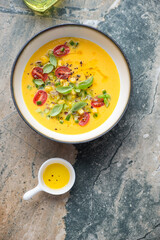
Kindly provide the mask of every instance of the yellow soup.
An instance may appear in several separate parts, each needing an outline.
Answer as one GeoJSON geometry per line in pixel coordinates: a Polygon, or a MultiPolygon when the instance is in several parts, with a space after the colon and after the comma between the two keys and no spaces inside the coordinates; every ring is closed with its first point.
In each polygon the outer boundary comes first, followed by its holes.
{"type": "Polygon", "coordinates": [[[53,189],[58,189],[63,187],[68,184],[70,177],[70,175],[68,170],[64,165],[57,163],[55,163],[48,166],[47,167],[44,171],[43,176],[44,183],[50,188],[53,189]]]}
{"type": "Polygon", "coordinates": [[[22,84],[22,89],[23,97],[28,109],[32,115],[40,124],[53,131],[65,134],[78,134],[90,131],[96,128],[105,122],[113,112],[116,106],[119,97],[120,89],[120,81],[118,71],[114,62],[107,52],[93,42],[79,38],[61,38],[51,41],[43,46],[34,53],[28,62],[23,73],[22,84]]]}

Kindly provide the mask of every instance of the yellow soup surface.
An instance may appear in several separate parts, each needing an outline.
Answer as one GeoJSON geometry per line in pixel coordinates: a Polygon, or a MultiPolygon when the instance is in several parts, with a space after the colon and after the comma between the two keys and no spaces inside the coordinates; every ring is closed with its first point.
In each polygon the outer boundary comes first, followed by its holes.
{"type": "Polygon", "coordinates": [[[105,122],[113,112],[118,101],[120,90],[120,81],[118,71],[114,62],[107,52],[95,43],[85,39],[69,37],[71,38],[60,38],[47,43],[36,51],[29,60],[25,68],[22,79],[22,89],[23,97],[28,109],[32,115],[40,124],[53,131],[65,134],[79,134],[91,131],[105,122]],[[39,91],[45,93],[45,103],[43,98],[38,101],[37,95],[39,91]],[[33,70],[37,67],[41,69],[40,75],[34,75],[33,70]],[[56,56],[55,51],[56,47],[62,45],[62,46],[58,51],[59,56],[56,56]],[[69,50],[64,56],[60,56],[66,53],[65,52],[69,50]],[[65,75],[62,74],[65,69],[65,75]]]}
{"type": "Polygon", "coordinates": [[[48,166],[47,167],[44,171],[43,176],[43,180],[46,185],[47,186],[52,189],[58,189],[63,187],[68,184],[70,177],[70,175],[68,170],[64,165],[57,163],[55,163],[48,166]]]}

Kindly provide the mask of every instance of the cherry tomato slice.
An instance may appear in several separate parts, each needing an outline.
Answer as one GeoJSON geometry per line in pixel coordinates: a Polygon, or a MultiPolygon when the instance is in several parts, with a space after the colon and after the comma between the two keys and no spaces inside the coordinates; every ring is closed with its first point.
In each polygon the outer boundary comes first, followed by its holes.
{"type": "Polygon", "coordinates": [[[39,105],[37,106],[41,106],[46,102],[47,98],[47,93],[45,91],[41,90],[39,90],[35,95],[33,99],[34,104],[39,105]]]}
{"type": "Polygon", "coordinates": [[[97,108],[103,106],[104,106],[104,102],[103,98],[98,98],[98,96],[94,98],[91,100],[91,106],[97,108]]]}
{"type": "Polygon", "coordinates": [[[31,73],[34,79],[42,79],[45,83],[45,81],[48,77],[48,74],[44,73],[43,74],[43,69],[39,67],[35,67],[34,69],[33,67],[32,73],[31,73]]]}
{"type": "Polygon", "coordinates": [[[64,45],[60,45],[56,46],[53,50],[53,54],[57,57],[65,56],[66,55],[70,52],[70,48],[65,44],[64,45]]]}
{"type": "Polygon", "coordinates": [[[67,67],[64,66],[57,68],[55,72],[55,74],[58,78],[63,79],[68,79],[71,73],[71,70],[67,67]]]}
{"type": "Polygon", "coordinates": [[[80,127],[81,126],[85,126],[88,122],[90,118],[90,116],[88,112],[84,112],[84,114],[80,117],[79,122],[80,127]]]}

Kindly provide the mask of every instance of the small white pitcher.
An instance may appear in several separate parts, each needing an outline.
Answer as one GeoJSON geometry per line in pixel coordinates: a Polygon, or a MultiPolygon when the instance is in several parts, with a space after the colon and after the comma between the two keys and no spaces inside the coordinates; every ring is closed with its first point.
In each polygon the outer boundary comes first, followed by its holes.
{"type": "Polygon", "coordinates": [[[28,200],[34,196],[36,194],[41,191],[43,191],[49,193],[53,195],[59,195],[63,194],[67,192],[71,189],[74,184],[75,180],[75,173],[74,169],[71,164],[67,161],[63,159],[59,158],[51,158],[43,163],[40,168],[38,174],[38,184],[36,187],[29,191],[24,194],[23,197],[24,200],[28,200]],[[52,164],[54,163],[58,163],[63,165],[68,169],[70,176],[70,178],[68,184],[61,188],[57,189],[52,189],[47,186],[46,185],[43,180],[43,173],[47,166],[52,164]]]}

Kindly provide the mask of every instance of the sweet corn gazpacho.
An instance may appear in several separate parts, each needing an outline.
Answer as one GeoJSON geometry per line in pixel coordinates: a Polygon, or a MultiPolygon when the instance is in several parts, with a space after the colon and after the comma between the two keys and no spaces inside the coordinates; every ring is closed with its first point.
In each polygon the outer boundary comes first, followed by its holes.
{"type": "Polygon", "coordinates": [[[40,48],[32,55],[25,68],[22,80],[22,89],[23,97],[28,109],[32,115],[40,124],[53,131],[65,134],[78,134],[90,131],[96,128],[106,121],[112,113],[118,101],[120,90],[120,81],[118,71],[114,62],[107,52],[91,41],[84,39],[71,37],[73,38],[62,38],[51,41],[40,48]]]}

